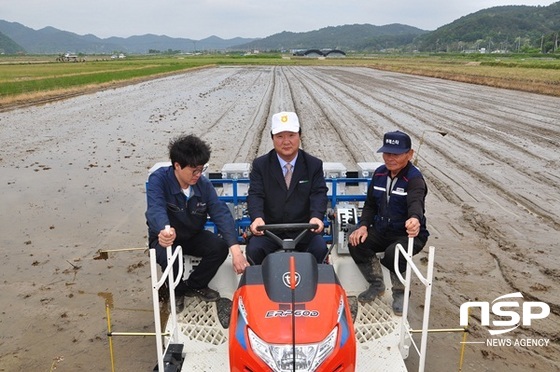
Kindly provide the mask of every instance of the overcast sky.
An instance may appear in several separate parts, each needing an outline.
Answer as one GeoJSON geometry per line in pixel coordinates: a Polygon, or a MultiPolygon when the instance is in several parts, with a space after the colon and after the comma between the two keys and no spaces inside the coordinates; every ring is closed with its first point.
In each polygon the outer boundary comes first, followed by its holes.
{"type": "Polygon", "coordinates": [[[83,35],[90,34],[103,38],[114,36],[125,37],[148,34],[164,35],[198,40],[214,35],[227,39],[236,37],[261,38],[285,31],[296,32],[307,32],[329,26],[352,24],[370,24],[379,26],[395,23],[405,24],[425,30],[434,30],[459,18],[486,8],[505,5],[515,5],[548,6],[556,1],[521,0],[326,0],[154,0],[0,0],[0,19],[19,23],[36,30],[49,26],[83,35]]]}

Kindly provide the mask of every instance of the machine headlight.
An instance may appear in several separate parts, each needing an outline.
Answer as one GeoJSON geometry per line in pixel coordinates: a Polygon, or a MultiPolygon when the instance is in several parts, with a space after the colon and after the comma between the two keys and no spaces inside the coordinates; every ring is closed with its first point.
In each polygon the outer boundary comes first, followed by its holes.
{"type": "Polygon", "coordinates": [[[248,331],[249,341],[253,350],[273,371],[280,372],[289,372],[293,371],[293,363],[295,363],[295,371],[303,372],[314,371],[334,350],[338,334],[338,329],[336,326],[325,339],[319,343],[313,344],[295,345],[295,358],[293,355],[294,349],[292,344],[270,344],[263,341],[249,328],[248,331]]]}

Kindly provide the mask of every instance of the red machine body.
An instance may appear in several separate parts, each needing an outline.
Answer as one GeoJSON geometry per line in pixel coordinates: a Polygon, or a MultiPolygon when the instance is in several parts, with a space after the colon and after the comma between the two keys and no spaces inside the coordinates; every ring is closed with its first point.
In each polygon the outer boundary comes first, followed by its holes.
{"type": "Polygon", "coordinates": [[[250,266],[243,275],[233,298],[232,310],[229,331],[229,356],[230,370],[242,372],[257,371],[354,371],[356,360],[356,345],[353,325],[346,294],[339,281],[332,266],[327,264],[317,264],[314,257],[308,253],[286,251],[269,254],[261,265],[250,266]]]}

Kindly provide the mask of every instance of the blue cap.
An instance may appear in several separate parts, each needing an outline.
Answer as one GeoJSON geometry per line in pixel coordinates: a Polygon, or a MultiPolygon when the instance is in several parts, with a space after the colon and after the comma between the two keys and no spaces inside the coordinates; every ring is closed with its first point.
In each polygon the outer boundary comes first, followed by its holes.
{"type": "Polygon", "coordinates": [[[380,153],[384,153],[401,154],[407,152],[411,149],[411,139],[406,133],[398,131],[394,131],[385,133],[383,140],[383,146],[376,152],[380,153]]]}

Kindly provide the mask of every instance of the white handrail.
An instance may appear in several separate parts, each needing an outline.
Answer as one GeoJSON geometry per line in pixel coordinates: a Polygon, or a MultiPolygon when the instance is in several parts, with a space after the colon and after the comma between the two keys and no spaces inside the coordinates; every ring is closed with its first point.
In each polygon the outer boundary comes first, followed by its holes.
{"type": "Polygon", "coordinates": [[[157,351],[158,365],[158,371],[164,371],[164,357],[167,350],[167,346],[174,341],[178,341],[178,335],[177,316],[175,306],[175,293],[174,289],[182,278],[183,266],[182,246],[177,246],[175,252],[172,252],[172,246],[166,248],[167,259],[168,263],[166,268],[163,272],[160,279],[158,281],[158,272],[155,249],[158,247],[150,249],[150,261],[152,288],[153,304],[157,351]],[[170,339],[164,351],[163,342],[163,335],[161,324],[159,304],[159,290],[163,285],[167,281],[169,289],[169,301],[171,310],[170,317],[170,323],[171,327],[170,334],[170,339]],[[177,280],[174,280],[173,267],[175,260],[180,257],[178,261],[179,265],[179,274],[177,280]]]}
{"type": "Polygon", "coordinates": [[[428,265],[426,277],[424,277],[412,260],[414,239],[409,237],[408,242],[408,250],[406,251],[400,243],[395,246],[399,250],[395,252],[394,265],[394,271],[399,280],[405,285],[404,298],[399,347],[402,355],[404,355],[404,342],[405,332],[409,335],[411,342],[420,357],[418,371],[423,372],[425,367],[426,354],[427,350],[427,339],[429,323],[429,317],[430,311],[434,261],[435,251],[435,247],[430,245],[428,255],[428,265]],[[419,350],[410,333],[410,330],[406,328],[405,323],[408,313],[408,307],[410,291],[411,275],[412,270],[426,288],[425,295],[420,350],[419,350]],[[399,253],[402,253],[407,262],[407,267],[404,279],[399,271],[399,253]]]}

